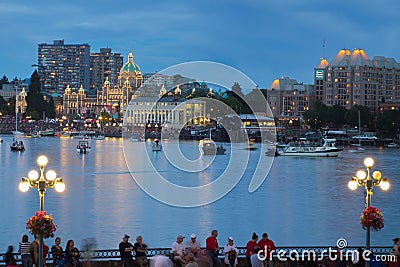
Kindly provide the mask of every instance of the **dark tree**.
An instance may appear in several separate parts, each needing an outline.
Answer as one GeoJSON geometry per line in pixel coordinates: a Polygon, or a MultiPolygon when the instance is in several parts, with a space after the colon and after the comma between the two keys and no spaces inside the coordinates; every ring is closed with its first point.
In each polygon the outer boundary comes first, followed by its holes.
{"type": "Polygon", "coordinates": [[[386,137],[395,138],[400,134],[400,110],[388,110],[378,115],[376,124],[377,130],[384,134],[386,137]]]}
{"type": "Polygon", "coordinates": [[[36,69],[31,76],[31,79],[29,87],[29,91],[26,98],[27,104],[26,115],[30,116],[34,119],[40,119],[42,115],[45,110],[45,101],[41,92],[41,89],[40,78],[36,69]]]}

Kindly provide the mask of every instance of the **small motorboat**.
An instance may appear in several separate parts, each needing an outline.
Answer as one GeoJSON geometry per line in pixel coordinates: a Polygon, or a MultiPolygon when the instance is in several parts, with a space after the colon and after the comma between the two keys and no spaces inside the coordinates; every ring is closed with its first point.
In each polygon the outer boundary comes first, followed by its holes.
{"type": "Polygon", "coordinates": [[[247,150],[248,150],[252,151],[257,149],[257,146],[255,145],[255,141],[254,139],[250,139],[245,148],[247,150]]]}
{"type": "Polygon", "coordinates": [[[156,152],[160,151],[162,150],[162,146],[159,140],[157,139],[155,139],[152,144],[152,150],[156,152]]]}
{"type": "Polygon", "coordinates": [[[226,151],[226,147],[225,149],[222,145],[218,145],[220,146],[217,146],[216,155],[224,155],[226,151]]]}
{"type": "Polygon", "coordinates": [[[398,146],[398,144],[393,142],[388,144],[387,143],[387,148],[397,148],[398,146]]]}
{"type": "Polygon", "coordinates": [[[40,137],[39,132],[37,131],[33,131],[30,136],[33,138],[37,138],[40,137]]]}
{"type": "Polygon", "coordinates": [[[83,141],[79,141],[79,142],[76,149],[77,149],[77,152],[81,154],[86,154],[90,152],[91,148],[89,145],[89,142],[85,140],[81,140],[83,141]]]}
{"type": "Polygon", "coordinates": [[[22,141],[14,140],[12,144],[13,145],[10,145],[11,152],[12,151],[21,151],[21,152],[25,150],[25,149],[24,145],[22,141]]]}
{"type": "Polygon", "coordinates": [[[106,137],[102,134],[98,134],[100,135],[96,135],[91,138],[94,140],[104,140],[105,138],[106,137]]]}

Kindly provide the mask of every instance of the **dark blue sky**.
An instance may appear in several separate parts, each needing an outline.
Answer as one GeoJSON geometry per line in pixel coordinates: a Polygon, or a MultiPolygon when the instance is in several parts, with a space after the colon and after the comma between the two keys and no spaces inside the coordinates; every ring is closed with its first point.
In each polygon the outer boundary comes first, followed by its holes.
{"type": "Polygon", "coordinates": [[[9,78],[18,77],[29,77],[33,70],[31,65],[37,63],[37,43],[52,43],[54,39],[64,39],[66,43],[90,43],[92,52],[99,51],[99,47],[109,47],[125,56],[125,61],[130,49],[134,52],[136,62],[141,68],[142,72],[151,72],[161,70],[173,64],[196,60],[208,60],[227,64],[242,71],[255,81],[261,88],[268,86],[276,77],[287,76],[306,83],[313,83],[313,68],[322,56],[322,42],[326,39],[326,56],[330,61],[340,48],[363,48],[371,59],[377,55],[392,57],[400,62],[400,22],[398,13],[400,9],[400,1],[396,0],[333,1],[315,0],[279,0],[217,1],[213,0],[193,1],[133,1],[77,0],[61,1],[38,0],[28,1],[0,0],[0,75],[6,74],[9,78]]]}

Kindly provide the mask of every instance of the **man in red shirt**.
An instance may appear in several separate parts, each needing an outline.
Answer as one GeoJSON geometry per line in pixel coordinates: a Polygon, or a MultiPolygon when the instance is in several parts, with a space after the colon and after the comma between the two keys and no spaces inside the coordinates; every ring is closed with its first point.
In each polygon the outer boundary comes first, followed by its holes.
{"type": "Polygon", "coordinates": [[[276,249],[274,242],[272,240],[268,239],[268,235],[267,233],[263,233],[262,238],[258,243],[258,245],[260,248],[260,250],[266,251],[266,267],[272,267],[272,254],[276,249]]]}
{"type": "Polygon", "coordinates": [[[218,240],[217,242],[218,231],[216,230],[212,230],[211,235],[206,240],[206,250],[210,263],[210,267],[220,267],[221,265],[220,259],[218,257],[219,251],[218,240]]]}

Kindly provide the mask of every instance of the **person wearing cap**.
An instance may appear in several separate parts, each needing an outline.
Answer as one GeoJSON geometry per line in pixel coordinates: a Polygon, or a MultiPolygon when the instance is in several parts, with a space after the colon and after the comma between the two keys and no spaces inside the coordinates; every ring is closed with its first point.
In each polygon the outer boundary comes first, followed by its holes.
{"type": "Polygon", "coordinates": [[[191,234],[190,239],[192,239],[187,242],[187,249],[189,253],[193,253],[194,256],[198,256],[197,255],[200,251],[201,250],[201,246],[199,242],[198,242],[195,234],[191,234]]]}
{"type": "Polygon", "coordinates": [[[239,251],[234,243],[234,241],[232,237],[230,237],[228,238],[228,242],[224,247],[224,252],[223,252],[225,257],[224,260],[225,264],[226,264],[230,267],[235,267],[238,263],[237,256],[239,251]]]}
{"type": "Polygon", "coordinates": [[[257,244],[260,249],[266,251],[267,255],[266,256],[266,267],[273,267],[272,254],[276,249],[274,242],[268,238],[268,234],[267,233],[263,233],[262,238],[257,244]]]}
{"type": "Polygon", "coordinates": [[[212,230],[211,235],[212,236],[207,237],[206,242],[206,250],[209,260],[210,267],[220,267],[221,265],[221,263],[218,257],[219,251],[218,240],[217,242],[218,231],[216,230],[212,230]]]}
{"type": "Polygon", "coordinates": [[[178,235],[177,238],[177,240],[172,244],[172,248],[173,256],[174,261],[181,263],[182,266],[184,267],[188,261],[188,256],[185,249],[183,242],[184,237],[182,235],[178,235]]]}
{"type": "Polygon", "coordinates": [[[251,240],[246,244],[246,257],[248,265],[249,266],[251,267],[252,266],[250,258],[251,256],[254,252],[254,247],[256,247],[257,246],[258,236],[255,232],[253,232],[251,240]]]}
{"type": "Polygon", "coordinates": [[[135,263],[132,257],[132,252],[134,249],[134,247],[129,241],[130,236],[125,234],[122,239],[122,243],[121,241],[119,245],[119,250],[121,258],[123,262],[123,267],[133,267],[135,263]]]}

